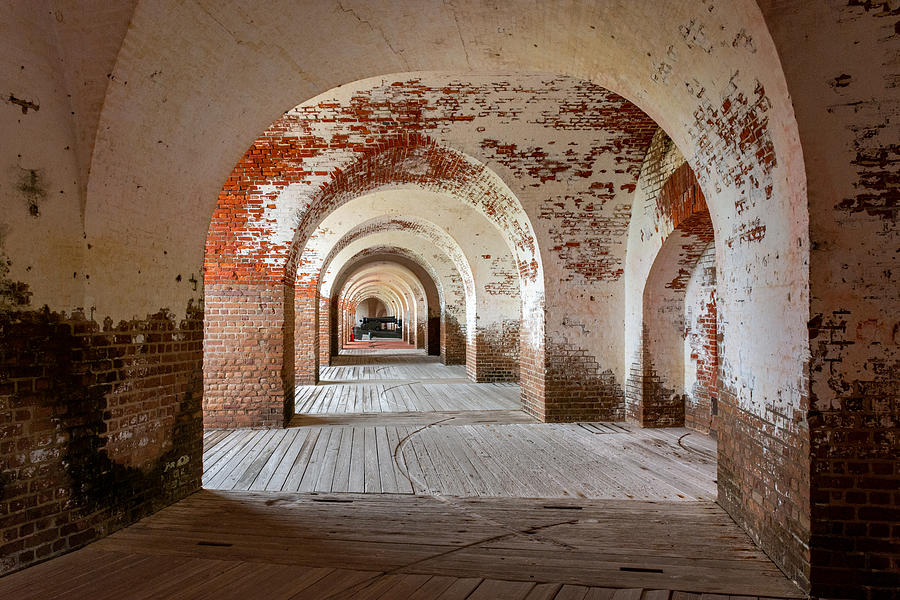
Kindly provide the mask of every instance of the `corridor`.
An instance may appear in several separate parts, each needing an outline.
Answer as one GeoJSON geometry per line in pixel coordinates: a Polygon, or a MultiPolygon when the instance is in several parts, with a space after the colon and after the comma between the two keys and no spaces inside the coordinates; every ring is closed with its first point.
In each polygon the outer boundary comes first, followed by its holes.
{"type": "Polygon", "coordinates": [[[728,598],[792,598],[804,596],[716,503],[716,445],[714,439],[684,428],[652,429],[621,423],[540,423],[521,411],[516,383],[471,383],[461,366],[447,366],[404,344],[355,343],[321,369],[319,386],[298,386],[297,414],[287,429],[207,430],[204,437],[204,490],[82,550],[0,580],[0,596],[28,598],[82,597],[111,598],[127,590],[127,598],[322,598],[517,599],[708,600],[728,598]]]}
{"type": "Polygon", "coordinates": [[[299,492],[422,493],[469,497],[578,498],[633,499],[660,501],[708,501],[716,499],[715,440],[686,428],[644,429],[620,423],[539,423],[521,410],[517,383],[474,383],[466,379],[463,366],[445,366],[420,350],[398,348],[351,351],[334,358],[333,366],[321,368],[320,386],[298,386],[297,413],[290,428],[278,430],[208,430],[205,435],[203,486],[208,489],[299,492]]]}
{"type": "Polygon", "coordinates": [[[900,343],[900,172],[900,0],[458,1],[436,0],[273,0],[265,2],[190,0],[15,0],[0,3],[0,106],[0,598],[544,598],[687,599],[702,595],[900,600],[900,343]]]}

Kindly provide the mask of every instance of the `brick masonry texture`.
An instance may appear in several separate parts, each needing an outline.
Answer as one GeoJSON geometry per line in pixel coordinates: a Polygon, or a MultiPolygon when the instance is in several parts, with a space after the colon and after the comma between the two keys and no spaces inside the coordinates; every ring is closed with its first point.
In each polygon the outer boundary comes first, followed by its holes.
{"type": "Polygon", "coordinates": [[[716,282],[715,249],[711,242],[701,255],[686,290],[685,344],[687,355],[685,362],[685,426],[715,436],[716,429],[718,392],[718,338],[718,316],[715,286],[716,282]]]}
{"type": "Polygon", "coordinates": [[[519,372],[520,383],[523,389],[529,389],[529,393],[523,394],[522,399],[523,410],[540,420],[546,420],[545,386],[546,382],[545,372],[545,354],[542,347],[537,347],[527,342],[531,332],[523,325],[520,337],[519,372]]]}
{"type": "Polygon", "coordinates": [[[98,323],[77,312],[70,315],[21,306],[0,312],[0,564],[0,572],[8,572],[85,545],[194,492],[200,485],[202,454],[201,375],[203,310],[189,305],[186,318],[179,321],[165,310],[140,320],[98,323]]]}
{"type": "MultiPolygon", "coordinates": [[[[205,427],[281,427],[290,418],[294,386],[293,349],[285,351],[284,337],[293,338],[293,311],[283,312],[287,299],[292,298],[293,291],[290,287],[262,285],[251,286],[207,285],[203,364],[204,386],[203,406],[205,427]]],[[[307,351],[311,352],[308,337],[300,340],[307,351]]]]}
{"type": "Polygon", "coordinates": [[[738,523],[748,530],[757,543],[768,550],[769,555],[780,567],[803,585],[808,582],[810,557],[797,549],[796,540],[806,538],[808,534],[809,476],[807,468],[809,452],[809,438],[799,433],[774,426],[775,418],[762,419],[739,408],[731,391],[725,386],[719,386],[718,472],[719,492],[718,501],[738,523]]]}
{"type": "MultiPolygon", "coordinates": [[[[644,427],[679,427],[684,425],[685,419],[685,396],[670,385],[675,385],[675,382],[668,384],[655,367],[653,354],[649,341],[650,336],[649,327],[645,324],[643,338],[644,342],[641,360],[633,366],[633,382],[640,382],[638,393],[634,396],[640,398],[640,402],[636,403],[632,417],[644,427]]],[[[669,352],[677,352],[682,348],[664,348],[669,352]]],[[[670,312],[667,316],[672,317],[670,312]]]]}
{"type": "Polygon", "coordinates": [[[466,359],[467,374],[474,382],[490,382],[519,381],[519,335],[521,324],[519,320],[508,320],[489,328],[480,328],[476,331],[474,343],[468,344],[466,359]]]}
{"type": "Polygon", "coordinates": [[[619,421],[623,420],[624,392],[610,371],[602,371],[595,358],[584,349],[566,343],[549,343],[546,349],[545,363],[546,375],[546,393],[554,395],[558,400],[551,403],[545,402],[544,419],[549,422],[589,421],[619,421]]]}
{"type": "MultiPolygon", "coordinates": [[[[808,178],[810,206],[810,304],[808,328],[809,351],[810,543],[812,593],[824,597],[897,598],[900,594],[900,512],[900,350],[898,247],[900,243],[898,174],[900,170],[900,96],[896,81],[900,9],[890,2],[831,2],[814,35],[803,43],[830,44],[832,55],[816,60],[799,41],[790,56],[798,62],[788,71],[793,75],[801,70],[814,82],[805,101],[797,103],[798,118],[809,121],[800,131],[807,165],[815,165],[808,178]],[[819,175],[842,172],[837,180],[819,175]],[[841,31],[841,42],[834,43],[834,31],[841,31]],[[840,70],[831,59],[840,56],[840,70]]],[[[785,17],[802,18],[805,11],[798,8],[785,17]]]]}
{"type": "MultiPolygon", "coordinates": [[[[295,385],[313,385],[319,382],[320,351],[319,340],[319,298],[312,283],[308,283],[304,286],[294,286],[293,291],[294,307],[285,306],[282,318],[285,323],[293,323],[293,337],[285,327],[282,338],[273,337],[271,341],[272,348],[283,347],[285,355],[293,352],[293,362],[292,367],[295,385]]],[[[277,328],[269,328],[275,337],[280,332],[277,328]]],[[[264,307],[262,302],[260,308],[264,307]]]]}
{"type": "Polygon", "coordinates": [[[827,316],[817,315],[810,321],[810,339],[814,350],[810,377],[823,377],[827,372],[830,386],[836,393],[830,409],[813,410],[809,421],[812,464],[812,523],[811,556],[814,580],[822,583],[819,588],[837,596],[849,594],[863,585],[871,586],[870,597],[876,598],[900,587],[900,481],[900,383],[900,362],[871,355],[867,375],[846,382],[840,365],[848,347],[876,335],[878,325],[872,322],[858,325],[854,336],[850,329],[853,318],[849,311],[838,310],[827,316]]]}
{"type": "Polygon", "coordinates": [[[466,360],[467,347],[466,340],[465,325],[458,322],[455,318],[445,315],[441,321],[440,338],[441,350],[440,355],[442,364],[449,365],[465,364],[466,360]]]}
{"type": "MultiPolygon", "coordinates": [[[[644,319],[648,312],[643,305],[646,286],[655,260],[673,227],[670,222],[672,214],[682,214],[680,195],[687,191],[685,184],[693,185],[696,180],[674,142],[660,129],[653,137],[642,165],[637,188],[638,194],[632,209],[631,239],[629,268],[634,262],[634,254],[646,255],[644,270],[626,268],[626,277],[634,289],[632,297],[625,301],[634,313],[626,316],[626,338],[631,333],[631,345],[626,348],[629,364],[626,384],[625,413],[629,420],[643,424],[653,424],[654,419],[645,417],[645,394],[656,399],[655,405],[677,404],[670,401],[672,392],[661,385],[653,367],[646,326],[644,319]],[[668,202],[663,201],[664,188],[667,192],[668,202]],[[674,177],[677,172],[682,172],[682,177],[674,177]],[[677,201],[679,208],[670,206],[677,201]],[[640,245],[634,242],[635,238],[640,240],[640,245]]],[[[678,307],[674,305],[669,317],[678,315],[678,307]]]]}

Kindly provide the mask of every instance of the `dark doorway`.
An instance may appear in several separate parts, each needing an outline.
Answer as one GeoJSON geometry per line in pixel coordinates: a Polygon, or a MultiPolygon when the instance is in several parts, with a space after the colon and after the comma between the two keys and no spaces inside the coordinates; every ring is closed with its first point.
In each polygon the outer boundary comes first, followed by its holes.
{"type": "Polygon", "coordinates": [[[427,334],[427,355],[440,356],[440,316],[428,317],[427,334]]]}

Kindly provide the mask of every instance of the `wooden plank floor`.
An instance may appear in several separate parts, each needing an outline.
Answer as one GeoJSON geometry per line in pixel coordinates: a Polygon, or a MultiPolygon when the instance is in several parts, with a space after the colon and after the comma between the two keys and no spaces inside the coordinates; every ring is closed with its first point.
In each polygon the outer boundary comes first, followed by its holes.
{"type": "Polygon", "coordinates": [[[338,413],[296,414],[290,423],[290,427],[334,425],[354,426],[379,425],[393,425],[417,427],[431,424],[439,421],[443,424],[463,425],[461,424],[534,423],[538,421],[522,411],[518,410],[474,410],[452,411],[417,411],[370,413],[338,413]]]}
{"type": "Polygon", "coordinates": [[[422,350],[411,349],[402,352],[394,349],[386,350],[344,349],[341,355],[333,358],[332,365],[320,369],[320,386],[298,386],[295,391],[295,405],[297,414],[312,415],[347,413],[416,412],[438,412],[480,410],[521,410],[520,387],[514,383],[474,383],[467,379],[463,365],[445,366],[432,356],[426,356],[422,350]]]}
{"type": "MultiPolygon", "coordinates": [[[[384,366],[393,364],[406,365],[423,365],[428,364],[445,369],[447,374],[451,373],[465,377],[465,365],[446,366],[441,363],[439,357],[426,355],[424,350],[405,345],[404,347],[373,348],[361,347],[345,348],[341,350],[340,354],[331,358],[331,367],[348,367],[370,365],[384,366]]],[[[340,373],[340,371],[328,371],[329,367],[323,367],[320,371],[320,378],[331,379],[327,375],[333,373],[340,373]]]]}
{"type": "Polygon", "coordinates": [[[208,488],[88,547],[0,579],[0,598],[184,598],[401,599],[710,600],[803,597],[715,502],[715,441],[685,429],[647,430],[616,423],[538,424],[519,409],[519,386],[474,384],[465,379],[462,367],[446,367],[416,350],[394,346],[374,351],[357,344],[321,372],[327,384],[299,389],[296,427],[280,430],[214,430],[204,433],[204,485],[208,488]]]}
{"type": "Polygon", "coordinates": [[[669,503],[611,500],[468,499],[383,495],[267,493],[202,491],[82,550],[0,579],[0,598],[394,598],[627,599],[720,600],[725,596],[794,598],[802,596],[717,505],[707,502],[669,503]]]}
{"type": "MultiPolygon", "coordinates": [[[[296,412],[302,414],[319,414],[432,411],[487,410],[521,410],[520,389],[517,384],[476,384],[464,379],[451,378],[394,379],[395,372],[382,381],[370,380],[346,383],[330,382],[313,386],[298,386],[295,391],[296,412]]],[[[373,367],[353,367],[353,369],[370,369],[373,367]]]]}
{"type": "Polygon", "coordinates": [[[498,411],[409,416],[410,423],[391,422],[392,415],[335,415],[330,418],[344,423],[311,425],[283,430],[213,430],[205,433],[204,488],[230,490],[404,493],[427,493],[460,496],[617,498],[680,501],[712,500],[716,498],[715,441],[684,428],[642,429],[620,424],[473,423],[471,416],[488,420],[498,411]],[[415,419],[429,419],[433,426],[420,425],[415,419]]]}

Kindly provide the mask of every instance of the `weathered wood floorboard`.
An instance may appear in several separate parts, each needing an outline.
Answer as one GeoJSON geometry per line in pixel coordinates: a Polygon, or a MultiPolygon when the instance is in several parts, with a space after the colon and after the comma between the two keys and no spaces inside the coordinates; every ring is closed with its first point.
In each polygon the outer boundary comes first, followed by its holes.
{"type": "Polygon", "coordinates": [[[517,384],[475,384],[465,379],[462,366],[448,367],[416,350],[389,349],[377,352],[347,351],[321,370],[323,380],[331,376],[342,383],[304,387],[298,395],[299,412],[287,431],[206,431],[204,486],[213,489],[292,491],[404,492],[423,491],[448,495],[613,498],[690,501],[715,499],[715,441],[682,428],[667,430],[642,429],[622,424],[539,424],[520,409],[517,384]]]}
{"type": "Polygon", "coordinates": [[[362,348],[347,350],[320,373],[325,385],[298,387],[294,426],[280,431],[214,430],[204,432],[204,485],[226,491],[205,490],[84,549],[0,579],[0,597],[120,599],[185,598],[373,599],[658,600],[716,600],[802,596],[715,502],[716,441],[685,429],[641,429],[622,424],[539,424],[520,410],[517,384],[472,384],[461,366],[447,367],[418,351],[396,347],[373,352],[362,348]]]}
{"type": "MultiPolygon", "coordinates": [[[[210,489],[287,491],[412,492],[410,485],[398,488],[398,477],[406,482],[405,472],[417,488],[448,495],[475,496],[622,498],[674,501],[715,500],[716,461],[684,450],[677,440],[706,437],[679,427],[664,436],[657,430],[636,429],[597,436],[577,424],[540,424],[514,414],[511,423],[489,423],[492,411],[479,411],[475,417],[461,413],[383,413],[363,416],[343,415],[306,421],[310,425],[274,431],[232,430],[206,453],[204,486],[210,489]],[[302,443],[311,435],[312,443],[302,443]]],[[[509,414],[499,410],[496,416],[500,421],[509,414]]]]}
{"type": "Polygon", "coordinates": [[[31,598],[328,598],[632,598],[654,600],[704,594],[781,598],[803,597],[716,504],[708,502],[670,503],[612,500],[556,500],[501,498],[444,498],[380,494],[309,494],[202,491],[82,550],[0,579],[0,597],[31,598]]]}

